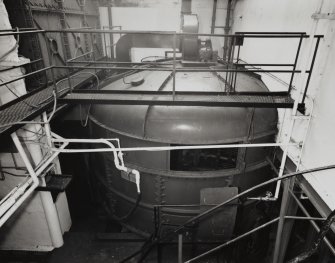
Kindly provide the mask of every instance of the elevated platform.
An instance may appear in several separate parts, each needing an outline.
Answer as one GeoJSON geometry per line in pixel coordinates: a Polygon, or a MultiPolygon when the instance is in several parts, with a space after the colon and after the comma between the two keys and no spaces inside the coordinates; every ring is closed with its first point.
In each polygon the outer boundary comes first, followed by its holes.
{"type": "MultiPolygon", "coordinates": [[[[54,87],[51,84],[50,86],[30,92],[10,102],[0,106],[0,136],[13,132],[21,125],[14,125],[4,126],[8,124],[32,120],[39,115],[44,111],[52,109],[53,105],[53,96],[52,92],[54,87]]],[[[82,84],[87,81],[95,77],[88,73],[94,73],[94,70],[84,70],[80,72],[83,73],[87,72],[87,75],[83,74],[80,76],[71,79],[71,83],[73,88],[78,88],[82,84]]],[[[67,80],[60,82],[57,86],[59,93],[59,97],[61,97],[68,93],[68,87],[69,85],[67,80]]]]}
{"type": "Polygon", "coordinates": [[[82,90],[78,90],[65,96],[59,100],[60,103],[73,104],[103,104],[126,105],[153,105],[176,106],[195,106],[218,107],[247,107],[270,108],[293,108],[294,101],[286,92],[242,92],[238,93],[210,92],[175,92],[175,97],[171,91],[147,91],[107,90],[82,90]]]}

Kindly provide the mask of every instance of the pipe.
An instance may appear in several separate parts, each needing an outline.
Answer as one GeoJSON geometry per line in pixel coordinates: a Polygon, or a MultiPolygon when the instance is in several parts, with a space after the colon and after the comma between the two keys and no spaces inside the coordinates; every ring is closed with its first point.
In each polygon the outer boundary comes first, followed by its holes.
{"type": "Polygon", "coordinates": [[[178,237],[178,263],[182,263],[183,261],[182,257],[183,258],[182,252],[183,254],[183,238],[182,234],[179,234],[178,237]]]}
{"type": "MultiPolygon", "coordinates": [[[[3,214],[1,213],[5,212],[3,210],[0,214],[1,215],[0,222],[0,228],[8,219],[18,208],[31,194],[37,187],[39,185],[39,181],[33,168],[22,146],[16,133],[12,133],[11,136],[16,147],[22,158],[23,162],[24,162],[31,177],[31,179],[22,186],[25,188],[21,188],[21,192],[19,193],[23,194],[15,200],[15,204],[12,200],[8,201],[9,200],[5,201],[5,203],[10,202],[8,203],[12,204],[8,210],[3,214]],[[31,183],[32,183],[30,187],[27,191],[25,191],[30,184],[31,183]]],[[[20,191],[20,187],[19,187],[17,191],[20,191]]],[[[2,202],[1,207],[3,207],[4,203],[3,204],[2,202]]],[[[7,204],[6,207],[8,208],[7,204]]]]}
{"type": "MultiPolygon", "coordinates": [[[[176,34],[178,36],[196,36],[219,37],[239,37],[242,35],[230,34],[219,34],[197,33],[184,33],[186,32],[181,33],[174,31],[159,31],[127,30],[79,30],[68,29],[64,30],[46,30],[41,32],[52,33],[60,33],[64,32],[73,33],[101,33],[124,34],[136,34],[159,35],[172,35],[176,34]]],[[[302,34],[288,34],[277,32],[273,32],[268,34],[264,34],[261,32],[257,34],[243,34],[243,37],[248,38],[300,38],[302,34]]],[[[0,36],[5,35],[13,35],[27,32],[14,32],[12,33],[6,33],[0,34],[0,36]]],[[[304,34],[302,37],[305,38],[309,38],[309,35],[304,34]]],[[[317,37],[323,37],[323,35],[314,35],[317,37]]]]}
{"type": "Polygon", "coordinates": [[[142,193],[141,192],[140,187],[140,174],[138,170],[132,169],[127,168],[124,164],[122,150],[121,152],[121,148],[116,149],[116,147],[109,140],[113,140],[117,141],[119,147],[120,145],[119,140],[117,139],[73,139],[59,138],[55,138],[57,139],[52,139],[52,142],[63,142],[63,144],[61,148],[50,148],[50,150],[55,152],[54,155],[57,154],[57,155],[61,152],[67,153],[71,152],[72,153],[77,152],[77,149],[63,149],[70,143],[101,143],[105,144],[110,148],[94,149],[81,149],[78,151],[83,152],[107,152],[106,149],[109,152],[113,152],[115,166],[118,170],[123,171],[129,174],[133,174],[135,178],[135,182],[137,189],[138,194],[142,193]]]}
{"type": "Polygon", "coordinates": [[[327,218],[312,217],[308,216],[306,217],[294,216],[285,216],[285,219],[303,220],[316,221],[325,221],[326,219],[327,218]]]}
{"type": "MultiPolygon", "coordinates": [[[[50,235],[51,240],[54,247],[57,248],[62,246],[64,242],[61,228],[57,210],[50,192],[46,192],[42,191],[44,192],[39,192],[39,196],[40,196],[43,208],[47,223],[50,235]]],[[[53,153],[50,158],[43,163],[43,157],[39,146],[33,145],[28,145],[31,156],[35,163],[41,163],[40,167],[37,166],[34,171],[35,176],[38,176],[42,174],[51,162],[57,157],[59,153],[53,153]]],[[[46,114],[42,115],[45,119],[46,127],[45,126],[46,132],[50,131],[47,123],[51,120],[48,120],[46,114]]],[[[45,186],[45,181],[43,176],[41,179],[41,186],[45,186]]],[[[50,135],[46,135],[47,139],[51,144],[51,138],[48,139],[50,135]]],[[[21,158],[23,153],[20,152],[21,158]]],[[[31,129],[35,128],[32,125],[31,129]]],[[[32,172],[28,170],[29,174],[32,172]]]]}
{"type": "MultiPolygon", "coordinates": [[[[114,151],[115,152],[119,151],[123,152],[136,151],[169,151],[174,150],[197,149],[208,149],[231,148],[236,148],[269,147],[285,146],[287,144],[280,143],[260,143],[256,144],[232,144],[212,145],[208,145],[174,146],[150,147],[133,147],[113,149],[108,148],[88,149],[68,149],[60,150],[57,148],[51,148],[52,151],[58,152],[69,153],[92,152],[110,152],[114,151]]],[[[72,143],[81,142],[96,143],[97,139],[96,140],[92,139],[91,141],[87,139],[57,139],[53,138],[52,141],[55,142],[67,142],[72,143]]],[[[288,146],[295,146],[299,144],[291,143],[287,145],[288,146]]]]}

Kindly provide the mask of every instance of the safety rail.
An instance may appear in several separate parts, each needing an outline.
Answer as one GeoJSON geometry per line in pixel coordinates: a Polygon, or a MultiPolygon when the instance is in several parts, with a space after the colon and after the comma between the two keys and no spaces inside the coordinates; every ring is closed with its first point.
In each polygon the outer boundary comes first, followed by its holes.
{"type": "MultiPolygon", "coordinates": [[[[193,69],[197,71],[220,72],[226,72],[226,79],[229,79],[233,85],[233,92],[235,89],[237,72],[243,72],[244,70],[237,69],[240,67],[239,60],[240,49],[244,38],[286,38],[299,39],[298,47],[297,48],[294,63],[286,64],[252,64],[259,66],[287,66],[292,67],[292,70],[253,70],[255,71],[249,70],[249,72],[264,73],[291,73],[290,84],[289,83],[288,93],[291,92],[294,75],[295,73],[303,73],[297,69],[296,68],[299,57],[303,39],[311,37],[303,32],[237,32],[234,34],[215,34],[193,33],[182,33],[174,31],[144,31],[122,30],[89,29],[76,29],[50,30],[37,29],[33,30],[22,30],[18,29],[18,31],[10,30],[0,32],[0,36],[17,35],[24,34],[41,33],[45,34],[50,33],[78,33],[95,34],[132,34],[166,35],[173,36],[173,65],[172,69],[161,69],[159,68],[146,70],[168,70],[173,72],[173,94],[175,91],[175,76],[176,72],[183,71],[182,69],[176,69],[176,61],[177,37],[190,36],[222,37],[227,38],[232,38],[232,45],[230,59],[226,64],[227,66],[226,70],[208,69],[193,69]],[[237,54],[236,63],[233,63],[236,45],[238,47],[237,54]],[[228,68],[232,65],[233,69],[228,68]],[[231,73],[231,77],[227,75],[231,73]]],[[[302,103],[304,103],[309,84],[309,81],[312,73],[317,52],[320,40],[324,35],[313,35],[317,40],[315,45],[313,59],[309,70],[304,73],[308,73],[308,78],[304,92],[302,103]]],[[[50,68],[52,72],[54,68],[75,69],[80,69],[80,67],[70,66],[59,66],[50,68]]],[[[130,67],[124,67],[117,69],[121,70],[134,70],[130,67]]],[[[68,62],[74,62],[78,57],[68,59],[68,62]]],[[[138,63],[134,64],[129,61],[128,66],[140,65],[138,63]]],[[[48,51],[48,59],[52,62],[51,54],[48,51]]],[[[89,53],[94,53],[94,43],[92,43],[92,49],[89,53]]],[[[97,67],[93,67],[97,69],[109,69],[111,68],[97,67]]],[[[49,51],[50,47],[50,43],[46,42],[49,51]]],[[[32,74],[40,73],[37,70],[36,73],[32,72],[32,74]]],[[[113,63],[117,66],[117,61],[113,63]]],[[[93,38],[91,37],[92,42],[93,42],[93,38]]],[[[86,53],[81,56],[87,55],[86,53]]]]}

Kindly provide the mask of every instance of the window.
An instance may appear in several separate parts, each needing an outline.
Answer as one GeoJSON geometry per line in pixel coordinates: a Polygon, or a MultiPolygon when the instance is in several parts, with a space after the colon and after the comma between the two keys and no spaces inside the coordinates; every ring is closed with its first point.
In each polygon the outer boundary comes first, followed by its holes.
{"type": "Polygon", "coordinates": [[[210,171],[226,169],[231,169],[236,167],[238,148],[225,148],[223,149],[208,149],[174,150],[170,151],[170,170],[179,171],[210,171]]]}

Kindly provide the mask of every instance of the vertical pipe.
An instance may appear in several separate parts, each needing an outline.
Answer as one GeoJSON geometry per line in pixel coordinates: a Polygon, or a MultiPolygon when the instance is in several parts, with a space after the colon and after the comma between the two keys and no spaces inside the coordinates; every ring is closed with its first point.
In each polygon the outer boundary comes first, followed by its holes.
{"type": "Polygon", "coordinates": [[[175,99],[175,86],[176,82],[175,78],[176,72],[176,31],[173,36],[173,102],[175,99]]]}
{"type": "Polygon", "coordinates": [[[178,263],[183,263],[183,258],[182,254],[183,248],[183,239],[182,241],[183,237],[182,234],[179,234],[178,237],[178,263]]]}
{"type": "Polygon", "coordinates": [[[296,69],[297,64],[298,60],[301,47],[302,41],[303,37],[302,39],[302,35],[301,33],[298,46],[295,59],[292,71],[292,73],[289,85],[288,93],[290,93],[292,89],[292,85],[294,76],[294,72],[296,69]]]}

